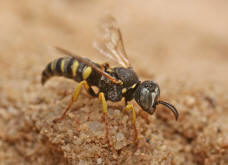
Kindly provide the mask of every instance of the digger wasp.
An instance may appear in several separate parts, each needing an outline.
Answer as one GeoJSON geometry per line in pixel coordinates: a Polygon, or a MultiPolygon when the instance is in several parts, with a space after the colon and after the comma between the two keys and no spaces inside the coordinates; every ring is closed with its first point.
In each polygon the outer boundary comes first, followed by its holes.
{"type": "Polygon", "coordinates": [[[157,105],[162,104],[172,111],[176,119],[178,119],[178,112],[174,106],[167,102],[160,100],[160,89],[158,84],[153,81],[149,80],[141,82],[132,67],[128,59],[123,43],[121,33],[116,21],[112,16],[108,15],[102,20],[101,29],[103,30],[102,37],[93,45],[99,52],[101,54],[119,64],[117,67],[112,67],[107,63],[99,64],[84,57],[81,57],[63,48],[56,47],[57,50],[69,57],[59,58],[49,63],[43,71],[41,81],[43,85],[49,78],[56,76],[62,76],[74,80],[79,83],[73,92],[72,97],[63,114],[58,118],[54,120],[56,122],[62,120],[70,109],[74,101],[77,101],[79,95],[82,87],[85,88],[89,95],[99,98],[102,105],[104,119],[106,126],[106,136],[108,139],[109,133],[107,115],[108,108],[107,101],[117,102],[124,98],[126,107],[125,110],[132,112],[132,124],[135,133],[134,140],[137,141],[136,116],[134,106],[128,102],[135,99],[136,103],[146,112],[153,115],[157,105]],[[93,90],[94,86],[98,88],[98,93],[93,90]]]}

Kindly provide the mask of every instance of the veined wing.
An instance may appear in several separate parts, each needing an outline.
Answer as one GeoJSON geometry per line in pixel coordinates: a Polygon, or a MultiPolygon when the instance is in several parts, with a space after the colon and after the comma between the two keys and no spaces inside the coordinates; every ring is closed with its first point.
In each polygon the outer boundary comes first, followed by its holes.
{"type": "Polygon", "coordinates": [[[122,66],[123,67],[128,68],[130,67],[130,63],[127,56],[124,46],[121,33],[115,18],[110,15],[106,15],[101,21],[100,28],[99,27],[100,33],[100,34],[97,38],[97,39],[93,44],[94,47],[103,55],[116,62],[122,66]]]}
{"type": "Polygon", "coordinates": [[[123,82],[121,80],[117,80],[115,79],[117,78],[113,77],[100,68],[98,67],[90,61],[83,58],[79,56],[78,56],[71,52],[65,49],[59,47],[55,47],[56,49],[57,50],[62,53],[66,55],[70,56],[74,58],[80,62],[81,62],[89,66],[95,70],[100,73],[105,77],[111,81],[116,84],[120,84],[120,86],[123,82]]]}

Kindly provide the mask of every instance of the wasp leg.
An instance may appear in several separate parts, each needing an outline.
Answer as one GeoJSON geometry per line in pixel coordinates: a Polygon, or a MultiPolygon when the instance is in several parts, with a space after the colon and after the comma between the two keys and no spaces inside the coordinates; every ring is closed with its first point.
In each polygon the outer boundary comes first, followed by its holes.
{"type": "Polygon", "coordinates": [[[108,138],[109,136],[109,130],[107,116],[107,104],[106,100],[104,96],[104,94],[105,93],[101,92],[99,94],[99,99],[102,104],[102,108],[105,122],[106,130],[106,139],[109,140],[108,138]]]}
{"type": "Polygon", "coordinates": [[[136,144],[138,140],[138,136],[136,126],[135,119],[136,121],[136,115],[135,110],[132,104],[128,104],[125,109],[127,111],[131,110],[132,112],[132,125],[134,129],[135,134],[134,139],[134,140],[136,144]]]}
{"type": "Polygon", "coordinates": [[[91,95],[93,97],[97,97],[98,95],[98,93],[97,95],[91,87],[90,87],[86,81],[85,80],[83,84],[84,86],[84,87],[90,96],[91,95]]]}
{"type": "Polygon", "coordinates": [[[60,117],[55,119],[54,122],[57,122],[62,120],[62,118],[63,120],[66,114],[70,109],[73,103],[73,102],[77,101],[79,95],[83,84],[86,89],[88,88],[86,87],[89,87],[86,81],[81,81],[83,82],[80,82],[76,88],[74,90],[74,92],[73,92],[71,101],[68,103],[68,105],[64,111],[64,112],[60,117]]]}

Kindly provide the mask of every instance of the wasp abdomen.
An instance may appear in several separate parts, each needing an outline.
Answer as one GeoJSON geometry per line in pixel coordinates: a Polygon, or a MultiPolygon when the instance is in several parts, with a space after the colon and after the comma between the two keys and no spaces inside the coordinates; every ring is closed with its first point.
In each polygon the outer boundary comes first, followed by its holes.
{"type": "Polygon", "coordinates": [[[88,79],[92,72],[92,68],[83,63],[80,62],[73,58],[67,57],[63,58],[60,58],[53,61],[48,64],[45,69],[42,73],[42,77],[41,81],[43,85],[49,78],[50,78],[54,76],[62,76],[64,77],[73,79],[79,82],[83,80],[87,80],[88,79]]]}

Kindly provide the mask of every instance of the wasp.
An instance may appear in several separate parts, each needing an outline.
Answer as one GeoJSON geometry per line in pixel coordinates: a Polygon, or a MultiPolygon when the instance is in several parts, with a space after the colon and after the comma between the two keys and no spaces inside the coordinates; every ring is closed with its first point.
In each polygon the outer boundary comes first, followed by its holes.
{"type": "Polygon", "coordinates": [[[74,80],[79,83],[73,92],[72,97],[65,109],[62,115],[54,120],[56,122],[62,120],[70,109],[72,105],[78,98],[78,97],[83,86],[90,95],[99,99],[101,103],[106,127],[106,138],[108,138],[109,134],[107,115],[108,108],[107,101],[116,102],[121,101],[123,97],[125,101],[125,110],[132,112],[132,124],[134,131],[134,140],[137,141],[136,114],[134,106],[128,102],[134,99],[139,106],[146,112],[150,114],[154,113],[157,105],[162,104],[172,111],[177,121],[178,117],[178,111],[174,106],[167,102],[160,100],[160,89],[158,84],[150,80],[141,82],[133,69],[128,59],[124,46],[121,33],[116,21],[113,17],[109,15],[104,18],[101,25],[102,33],[102,37],[94,43],[94,47],[99,51],[99,53],[116,62],[120,66],[110,67],[109,63],[98,64],[87,58],[79,56],[63,48],[56,47],[56,49],[67,56],[62,58],[57,59],[49,63],[43,71],[41,82],[43,85],[50,78],[54,76],[62,76],[74,80]],[[98,92],[93,89],[94,86],[98,88],[98,92]]]}

